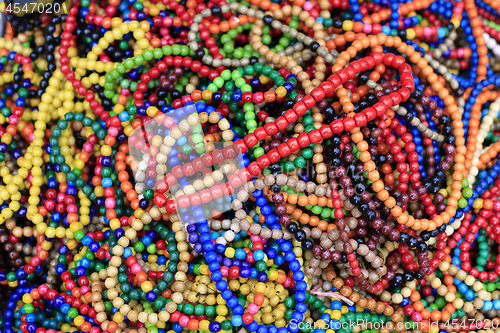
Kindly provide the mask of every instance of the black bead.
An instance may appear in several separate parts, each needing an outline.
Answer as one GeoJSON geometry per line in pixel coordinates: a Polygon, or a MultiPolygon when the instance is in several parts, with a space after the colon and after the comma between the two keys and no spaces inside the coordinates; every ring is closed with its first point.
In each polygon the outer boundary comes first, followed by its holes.
{"type": "Polygon", "coordinates": [[[405,244],[407,243],[410,237],[408,234],[404,233],[400,233],[400,235],[399,242],[405,244]]]}
{"type": "Polygon", "coordinates": [[[347,255],[344,253],[342,253],[341,256],[340,262],[345,264],[348,263],[347,255]]]}
{"type": "Polygon", "coordinates": [[[290,233],[294,234],[298,231],[298,227],[296,223],[290,223],[286,228],[290,233]]]}
{"type": "Polygon", "coordinates": [[[442,115],[440,119],[439,117],[439,122],[441,125],[445,125],[450,123],[450,117],[447,115],[442,115]]]}
{"type": "Polygon", "coordinates": [[[431,234],[429,233],[430,232],[425,231],[421,232],[420,236],[421,236],[423,241],[427,241],[431,238],[431,234]]]}
{"type": "Polygon", "coordinates": [[[270,187],[272,188],[270,188],[273,193],[277,193],[281,192],[281,187],[279,185],[275,184],[270,187]]]}
{"type": "Polygon", "coordinates": [[[319,46],[320,46],[318,42],[314,42],[312,43],[311,43],[310,47],[311,51],[316,52],[318,50],[319,46]]]}
{"type": "Polygon", "coordinates": [[[306,250],[312,250],[312,249],[314,245],[313,241],[309,239],[305,239],[302,243],[302,245],[301,243],[303,249],[306,250]]]}
{"type": "Polygon", "coordinates": [[[404,276],[404,278],[406,282],[410,282],[414,280],[414,278],[413,274],[409,273],[405,273],[404,276]]]}
{"type": "Polygon", "coordinates": [[[398,273],[396,274],[395,275],[395,276],[393,280],[393,282],[397,284],[401,284],[402,283],[404,279],[402,274],[398,273]]]}
{"type": "Polygon", "coordinates": [[[299,230],[295,233],[295,237],[297,241],[301,242],[305,240],[306,238],[306,233],[301,229],[299,230]]]}
{"type": "Polygon", "coordinates": [[[418,242],[417,238],[413,237],[410,236],[408,241],[407,243],[410,248],[416,248],[418,243],[418,242]]]}
{"type": "Polygon", "coordinates": [[[265,25],[266,25],[270,26],[272,23],[274,19],[271,15],[267,15],[265,16],[264,16],[263,20],[265,25]]]}
{"type": "Polygon", "coordinates": [[[218,6],[216,5],[211,8],[212,14],[214,16],[220,15],[221,13],[221,8],[218,6]]]}
{"type": "Polygon", "coordinates": [[[427,252],[427,244],[423,241],[419,241],[417,244],[417,251],[422,253],[427,252]]]}
{"type": "Polygon", "coordinates": [[[365,215],[369,221],[374,221],[377,217],[376,213],[375,211],[370,209],[371,210],[368,210],[365,214],[365,215]]]}
{"type": "Polygon", "coordinates": [[[420,89],[416,89],[411,93],[410,97],[416,99],[416,100],[420,100],[423,94],[421,90],[420,89]]]}

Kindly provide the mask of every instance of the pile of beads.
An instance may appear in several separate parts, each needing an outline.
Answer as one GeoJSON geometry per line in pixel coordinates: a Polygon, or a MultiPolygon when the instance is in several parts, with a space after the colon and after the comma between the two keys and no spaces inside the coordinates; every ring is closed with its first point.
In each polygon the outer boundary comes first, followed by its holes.
{"type": "Polygon", "coordinates": [[[48,333],[71,332],[99,333],[250,332],[264,333],[405,332],[500,332],[500,95],[500,28],[499,3],[494,1],[278,0],[229,1],[225,0],[94,0],[42,2],[28,8],[9,0],[0,5],[8,21],[0,50],[0,333],[48,333]]]}

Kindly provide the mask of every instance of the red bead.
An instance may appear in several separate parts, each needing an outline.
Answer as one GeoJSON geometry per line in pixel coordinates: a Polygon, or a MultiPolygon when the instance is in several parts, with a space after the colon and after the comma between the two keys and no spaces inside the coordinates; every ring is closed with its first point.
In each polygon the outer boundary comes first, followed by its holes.
{"type": "Polygon", "coordinates": [[[156,206],[161,207],[165,206],[165,205],[167,201],[166,197],[163,194],[160,193],[156,194],[153,200],[156,206]]]}
{"type": "Polygon", "coordinates": [[[329,126],[328,125],[324,125],[319,129],[321,136],[325,139],[327,139],[333,136],[333,132],[329,126]]]}
{"type": "Polygon", "coordinates": [[[335,88],[334,84],[330,81],[325,81],[321,83],[320,86],[324,91],[325,93],[325,97],[329,97],[327,98],[333,97],[334,90],[335,88]]]}
{"type": "Polygon", "coordinates": [[[293,109],[297,115],[299,117],[303,115],[307,112],[307,109],[309,109],[305,103],[303,99],[302,101],[295,103],[294,107],[293,105],[293,109]]]}
{"type": "Polygon", "coordinates": [[[263,169],[270,165],[271,163],[268,158],[267,155],[263,155],[257,158],[257,163],[261,169],[263,169]]]}
{"type": "Polygon", "coordinates": [[[320,87],[318,88],[316,88],[311,91],[311,95],[317,103],[318,102],[325,98],[325,91],[320,87]]]}
{"type": "Polygon", "coordinates": [[[289,124],[286,119],[282,116],[281,116],[276,119],[275,123],[278,128],[279,131],[281,131],[287,128],[289,124]]]}
{"type": "Polygon", "coordinates": [[[344,130],[346,131],[350,131],[356,127],[356,125],[355,121],[352,117],[349,117],[342,119],[344,126],[344,130]]]}
{"type": "Polygon", "coordinates": [[[308,133],[308,134],[310,142],[314,144],[319,143],[322,139],[322,137],[318,129],[315,129],[308,133]]]}
{"type": "Polygon", "coordinates": [[[246,136],[244,140],[248,147],[252,148],[253,147],[259,143],[259,142],[253,133],[251,133],[246,136]]]}
{"type": "Polygon", "coordinates": [[[235,142],[234,143],[235,152],[236,152],[239,154],[243,154],[247,152],[248,151],[248,147],[245,142],[244,140],[240,139],[235,142]]]}
{"type": "Polygon", "coordinates": [[[282,158],[285,157],[289,156],[291,154],[291,150],[288,146],[287,143],[283,143],[278,146],[277,150],[279,154],[282,158]]]}
{"type": "Polygon", "coordinates": [[[303,132],[297,138],[298,143],[301,148],[305,148],[306,147],[311,143],[309,137],[307,133],[303,132]]]}
{"type": "Polygon", "coordinates": [[[367,121],[367,119],[364,113],[357,113],[359,114],[355,114],[354,117],[353,117],[356,124],[356,127],[362,127],[366,125],[367,121]]]}
{"type": "Polygon", "coordinates": [[[278,128],[275,123],[271,122],[264,125],[264,128],[268,135],[271,135],[269,136],[276,134],[278,132],[278,128]]]}
{"type": "MultiPolygon", "coordinates": [[[[231,185],[226,183],[221,186],[223,194],[228,197],[232,195],[233,194],[235,190],[234,189],[231,185]]],[[[238,176],[236,175],[233,176],[237,177],[240,182],[241,185],[242,183],[238,176]]]]}
{"type": "Polygon", "coordinates": [[[367,121],[371,121],[375,119],[377,115],[376,111],[372,107],[368,108],[363,111],[366,117],[367,121]]]}
{"type": "Polygon", "coordinates": [[[288,124],[293,124],[296,120],[297,122],[298,116],[293,109],[289,109],[291,110],[286,111],[284,115],[283,116],[286,120],[288,124]]]}
{"type": "Polygon", "coordinates": [[[338,119],[334,121],[330,124],[330,126],[334,134],[338,134],[344,131],[344,123],[342,119],[338,119]]]}
{"type": "Polygon", "coordinates": [[[281,157],[277,150],[278,149],[272,149],[267,153],[269,160],[271,163],[275,163],[278,162],[281,157]]]}
{"type": "Polygon", "coordinates": [[[263,127],[259,127],[254,130],[253,134],[256,136],[257,140],[261,141],[265,139],[268,135],[264,128],[263,127]]]}
{"type": "Polygon", "coordinates": [[[300,146],[297,139],[295,138],[290,138],[286,143],[292,152],[298,151],[300,148],[300,146]]]}
{"type": "Polygon", "coordinates": [[[220,185],[216,185],[211,188],[210,189],[211,194],[214,199],[217,199],[223,196],[222,189],[220,185]]]}
{"type": "Polygon", "coordinates": [[[251,175],[256,176],[258,176],[260,174],[261,170],[256,162],[252,162],[248,167],[248,171],[249,171],[251,175]]]}
{"type": "Polygon", "coordinates": [[[329,77],[328,80],[332,82],[334,86],[334,89],[341,85],[342,84],[342,80],[340,76],[338,74],[334,74],[329,77]]]}

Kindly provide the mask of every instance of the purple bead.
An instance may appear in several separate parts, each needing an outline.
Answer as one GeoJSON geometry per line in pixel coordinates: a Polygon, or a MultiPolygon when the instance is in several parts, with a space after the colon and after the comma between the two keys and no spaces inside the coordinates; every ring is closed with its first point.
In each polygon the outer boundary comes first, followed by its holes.
{"type": "Polygon", "coordinates": [[[229,267],[233,264],[232,263],[231,259],[227,258],[223,258],[222,263],[223,266],[229,267]]]}
{"type": "Polygon", "coordinates": [[[192,245],[193,244],[197,241],[198,241],[198,234],[196,233],[190,233],[189,236],[189,241],[192,245]]]}
{"type": "Polygon", "coordinates": [[[201,243],[202,242],[198,242],[194,245],[194,249],[197,253],[201,253],[203,249],[203,247],[201,243]]]}

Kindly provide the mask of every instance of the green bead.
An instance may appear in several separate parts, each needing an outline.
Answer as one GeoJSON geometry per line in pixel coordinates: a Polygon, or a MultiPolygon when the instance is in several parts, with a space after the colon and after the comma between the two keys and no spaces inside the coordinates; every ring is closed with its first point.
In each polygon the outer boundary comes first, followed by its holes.
{"type": "Polygon", "coordinates": [[[204,314],[205,312],[205,307],[203,305],[199,304],[197,304],[194,308],[194,314],[198,316],[200,316],[204,314]]]}
{"type": "Polygon", "coordinates": [[[289,161],[285,162],[283,166],[284,166],[284,170],[287,171],[294,171],[296,168],[293,162],[292,161],[289,161]]]}
{"type": "Polygon", "coordinates": [[[300,156],[298,157],[293,161],[295,166],[297,167],[295,168],[301,168],[305,166],[306,165],[306,161],[304,157],[300,156]]]}
{"type": "Polygon", "coordinates": [[[257,158],[265,154],[264,149],[260,147],[254,150],[254,154],[255,158],[257,158]]]}
{"type": "Polygon", "coordinates": [[[207,317],[211,317],[215,315],[216,311],[215,307],[213,306],[207,306],[205,309],[205,314],[207,317]]]}

